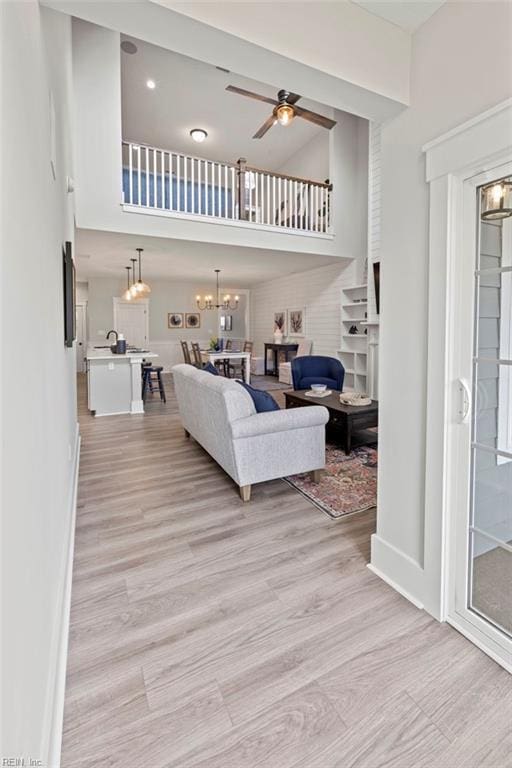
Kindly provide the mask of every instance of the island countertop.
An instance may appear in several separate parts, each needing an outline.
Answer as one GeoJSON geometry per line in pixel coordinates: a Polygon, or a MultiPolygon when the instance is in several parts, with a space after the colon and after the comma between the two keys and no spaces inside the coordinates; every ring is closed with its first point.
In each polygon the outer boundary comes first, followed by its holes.
{"type": "Polygon", "coordinates": [[[114,353],[109,349],[97,349],[89,347],[86,354],[86,359],[91,361],[96,360],[115,360],[122,361],[123,359],[130,360],[134,358],[138,359],[145,358],[153,358],[158,357],[158,354],[150,351],[137,351],[139,352],[129,351],[124,354],[118,354],[114,353]]]}

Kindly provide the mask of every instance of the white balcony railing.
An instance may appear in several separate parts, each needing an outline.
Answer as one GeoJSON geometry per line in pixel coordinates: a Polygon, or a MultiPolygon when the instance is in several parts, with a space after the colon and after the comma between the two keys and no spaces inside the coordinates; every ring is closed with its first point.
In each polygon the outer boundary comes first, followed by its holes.
{"type": "Polygon", "coordinates": [[[213,161],[129,142],[123,142],[123,182],[124,204],[168,213],[197,216],[284,228],[314,234],[330,232],[330,220],[331,184],[282,175],[248,166],[243,158],[234,164],[213,161]]]}

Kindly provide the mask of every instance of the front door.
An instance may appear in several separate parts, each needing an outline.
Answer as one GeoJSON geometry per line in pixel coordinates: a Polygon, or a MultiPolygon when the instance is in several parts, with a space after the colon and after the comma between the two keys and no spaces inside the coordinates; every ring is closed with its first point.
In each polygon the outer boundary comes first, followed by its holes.
{"type": "Polygon", "coordinates": [[[85,372],[85,360],[87,341],[87,303],[78,303],[76,307],[76,369],[78,373],[85,372]]]}
{"type": "Polygon", "coordinates": [[[506,667],[512,668],[512,217],[501,218],[485,215],[485,192],[490,189],[498,201],[499,186],[510,167],[505,166],[466,181],[464,197],[464,221],[465,241],[453,286],[455,311],[454,355],[457,359],[460,395],[459,420],[451,458],[456,497],[455,522],[453,529],[455,564],[452,585],[452,616],[473,639],[506,667]]]}
{"type": "Polygon", "coordinates": [[[114,299],[114,328],[118,333],[123,334],[127,344],[142,349],[147,349],[148,339],[148,304],[147,300],[125,301],[121,299],[114,299]]]}

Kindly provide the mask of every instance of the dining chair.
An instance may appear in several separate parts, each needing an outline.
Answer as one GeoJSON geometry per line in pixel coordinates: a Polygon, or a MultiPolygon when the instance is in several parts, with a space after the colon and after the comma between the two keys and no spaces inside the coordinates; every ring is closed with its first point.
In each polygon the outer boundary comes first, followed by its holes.
{"type": "MultiPolygon", "coordinates": [[[[226,358],[218,362],[221,362],[223,368],[223,372],[225,377],[229,377],[229,359],[226,358]]],[[[224,346],[224,351],[232,351],[233,347],[232,343],[232,339],[226,339],[224,346]]]]}
{"type": "Polygon", "coordinates": [[[193,341],[191,345],[192,347],[192,351],[194,360],[193,364],[198,368],[202,368],[202,362],[203,364],[200,348],[199,343],[193,341]]]}
{"type": "Polygon", "coordinates": [[[184,358],[184,362],[191,365],[192,363],[190,352],[187,342],[182,340],[180,342],[184,358]]]}
{"type": "MultiPolygon", "coordinates": [[[[239,374],[243,378],[245,378],[245,360],[241,359],[242,360],[233,361],[229,366],[229,375],[234,377],[239,374]]],[[[252,341],[245,340],[241,351],[252,354],[254,345],[252,341]]]]}

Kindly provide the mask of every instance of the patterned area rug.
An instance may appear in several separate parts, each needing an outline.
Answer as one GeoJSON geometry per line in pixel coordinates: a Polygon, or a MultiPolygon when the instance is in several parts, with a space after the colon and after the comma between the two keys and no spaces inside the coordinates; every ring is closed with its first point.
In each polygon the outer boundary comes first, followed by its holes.
{"type": "Polygon", "coordinates": [[[291,390],[292,386],[288,384],[281,384],[276,377],[256,375],[252,374],[250,384],[256,389],[266,391],[291,390]]]}
{"type": "Polygon", "coordinates": [[[355,448],[348,457],[341,448],[329,443],[326,446],[326,466],[319,484],[315,484],[310,478],[309,473],[287,477],[285,480],[332,518],[336,519],[357,512],[361,512],[377,505],[377,449],[367,446],[355,448]]]}

